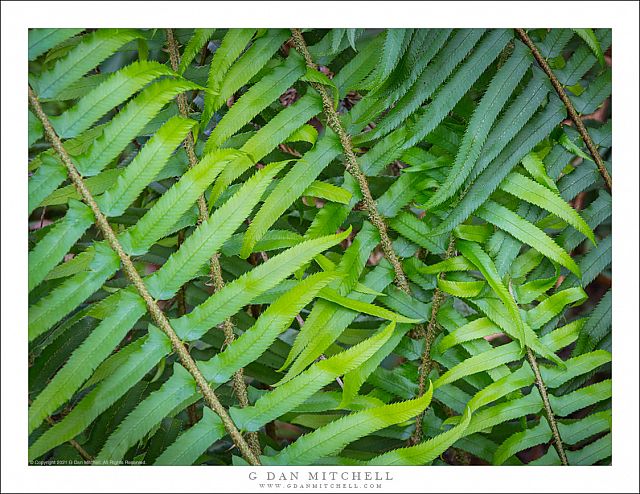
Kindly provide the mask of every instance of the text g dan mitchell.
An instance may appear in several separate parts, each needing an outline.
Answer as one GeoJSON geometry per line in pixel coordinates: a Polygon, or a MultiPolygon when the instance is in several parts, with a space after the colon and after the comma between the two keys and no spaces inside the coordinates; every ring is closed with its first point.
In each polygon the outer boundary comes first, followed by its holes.
{"type": "Polygon", "coordinates": [[[299,472],[295,471],[287,472],[259,471],[251,471],[249,474],[249,480],[280,481],[297,481],[301,480],[314,481],[384,481],[390,481],[394,479],[390,471],[333,471],[317,472],[307,471],[299,472]]]}

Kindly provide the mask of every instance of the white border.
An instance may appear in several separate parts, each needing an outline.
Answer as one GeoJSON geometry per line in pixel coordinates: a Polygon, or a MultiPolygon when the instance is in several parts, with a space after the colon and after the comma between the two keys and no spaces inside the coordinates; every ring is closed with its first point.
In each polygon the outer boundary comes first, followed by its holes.
{"type": "Polygon", "coordinates": [[[307,27],[496,27],[512,26],[539,27],[589,26],[613,28],[613,70],[614,156],[614,259],[614,387],[613,466],[562,469],[550,467],[528,468],[509,467],[389,468],[395,480],[385,485],[384,492],[638,492],[638,73],[638,3],[634,2],[2,2],[2,164],[1,168],[2,324],[2,492],[249,492],[257,488],[248,478],[251,468],[223,467],[197,468],[157,467],[152,470],[140,468],[27,467],[26,366],[27,289],[26,284],[27,247],[25,234],[27,185],[25,178],[27,112],[26,107],[27,27],[197,27],[203,25],[218,27],[281,27],[292,25],[307,27]]]}

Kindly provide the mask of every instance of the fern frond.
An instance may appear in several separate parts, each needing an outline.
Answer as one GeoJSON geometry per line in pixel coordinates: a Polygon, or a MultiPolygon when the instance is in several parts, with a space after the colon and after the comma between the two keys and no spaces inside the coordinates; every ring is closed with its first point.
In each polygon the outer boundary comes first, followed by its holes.
{"type": "MultiPolygon", "coordinates": [[[[196,274],[198,270],[219,248],[233,233],[249,214],[255,205],[260,199],[272,179],[283,167],[285,163],[275,163],[260,170],[244,184],[242,188],[189,236],[177,252],[170,257],[160,270],[152,275],[147,282],[151,295],[159,299],[169,299],[188,280],[196,274]]],[[[183,195],[179,200],[185,200],[183,195]]]]}
{"type": "Polygon", "coordinates": [[[199,28],[194,30],[194,34],[189,40],[180,59],[180,64],[177,72],[182,75],[194,59],[198,53],[214,34],[215,29],[209,29],[199,28]]]}
{"type": "Polygon", "coordinates": [[[230,97],[257,74],[268,62],[279,48],[281,44],[285,42],[288,36],[287,30],[281,29],[273,30],[256,39],[241,57],[229,69],[229,65],[238,57],[255,30],[231,30],[225,37],[230,36],[226,43],[227,49],[221,51],[218,58],[220,62],[212,63],[211,69],[217,69],[211,82],[211,71],[209,80],[213,85],[208,83],[208,87],[214,91],[218,91],[212,106],[212,111],[218,108],[230,97]],[[220,71],[223,78],[218,80],[220,71]],[[231,56],[227,53],[231,52],[231,56]]]}
{"type": "Polygon", "coordinates": [[[79,454],[100,464],[136,460],[158,465],[242,464],[354,466],[474,464],[515,465],[607,464],[611,462],[612,368],[611,212],[612,122],[608,109],[612,92],[610,63],[611,29],[215,29],[29,29],[28,199],[29,221],[29,461],[55,461],[79,454]],[[575,126],[563,124],[568,111],[575,126]]]}
{"type": "Polygon", "coordinates": [[[84,97],[74,106],[59,116],[52,117],[51,121],[57,133],[62,137],[67,138],[74,137],[86,130],[101,117],[109,111],[126,100],[150,82],[161,76],[169,76],[174,73],[164,65],[156,62],[138,61],[116,72],[84,97]]]}
{"type": "Polygon", "coordinates": [[[239,278],[212,296],[204,303],[195,308],[192,312],[173,321],[174,327],[180,337],[189,340],[196,339],[210,328],[221,322],[261,293],[276,285],[321,252],[341,241],[349,234],[349,230],[342,234],[327,236],[301,243],[274,257],[239,278]]]}
{"type": "Polygon", "coordinates": [[[42,392],[37,397],[29,408],[29,434],[46,418],[50,415],[61,405],[65,403],[90,375],[100,362],[107,357],[135,323],[144,313],[146,308],[142,300],[138,296],[128,292],[124,292],[114,313],[103,320],[77,350],[72,355],[65,365],[42,392]]]}
{"type": "Polygon", "coordinates": [[[150,336],[138,350],[111,375],[102,381],[74,407],[72,411],[61,421],[41,435],[29,448],[29,459],[35,459],[53,448],[78,435],[96,418],[124,394],[155,366],[160,359],[171,351],[170,340],[158,329],[150,332],[150,336]]]}
{"type": "Polygon", "coordinates": [[[273,69],[269,74],[264,76],[260,81],[252,86],[229,110],[210,134],[204,149],[205,153],[211,152],[219,147],[232,135],[246,124],[262,110],[271,103],[305,73],[305,66],[302,58],[292,53],[285,62],[273,69]]]}
{"type": "Polygon", "coordinates": [[[83,31],[82,29],[73,28],[37,28],[35,29],[30,29],[28,36],[28,59],[31,61],[36,59],[41,55],[68,39],[83,31]]]}
{"type": "Polygon", "coordinates": [[[199,422],[179,436],[155,461],[153,465],[165,465],[169,466],[180,465],[191,465],[205,452],[208,447],[226,434],[222,423],[216,414],[208,408],[204,408],[202,418],[199,422]]]}
{"type": "Polygon", "coordinates": [[[276,418],[301,403],[331,381],[357,367],[365,361],[372,355],[388,340],[395,328],[395,323],[392,322],[382,331],[362,342],[334,356],[316,363],[303,373],[260,398],[253,406],[241,409],[231,408],[230,413],[235,422],[243,429],[250,431],[256,430],[267,422],[276,418]]]}
{"type": "Polygon", "coordinates": [[[30,77],[30,82],[41,98],[55,98],[60,92],[108,57],[125,44],[141,36],[138,31],[127,29],[100,29],[83,37],[81,42],[65,57],[57,62],[53,68],[37,77],[30,77]]]}
{"type": "Polygon", "coordinates": [[[137,255],[145,253],[158,239],[167,234],[185,212],[190,209],[197,199],[230,162],[238,157],[239,153],[235,150],[225,149],[207,155],[194,167],[187,171],[175,185],[169,189],[141,219],[121,236],[122,245],[130,254],[137,255]]]}
{"type": "Polygon", "coordinates": [[[30,291],[39,285],[52,268],[61,261],[64,256],[86,230],[92,225],[94,220],[92,211],[89,207],[78,201],[70,201],[68,211],[64,218],[57,222],[29,253],[28,287],[30,291]]]}
{"type": "Polygon", "coordinates": [[[126,145],[138,135],[149,121],[170,101],[179,93],[198,88],[195,84],[185,80],[173,79],[164,79],[149,86],[125,106],[104,128],[100,137],[95,140],[88,151],[77,158],[78,169],[82,175],[95,175],[100,171],[120,153],[126,145]]]}
{"type": "Polygon", "coordinates": [[[104,245],[96,246],[96,253],[89,266],[89,270],[79,273],[63,282],[50,293],[29,308],[29,340],[31,341],[50,329],[66,315],[73,310],[91,295],[98,290],[107,279],[112,276],[119,267],[120,263],[119,259],[115,253],[104,245]]]}
{"type": "Polygon", "coordinates": [[[429,200],[426,207],[431,208],[440,204],[454,195],[472,170],[488,134],[497,116],[513,91],[531,64],[531,60],[524,45],[517,42],[514,52],[506,63],[498,70],[476,110],[466,130],[453,166],[447,177],[446,181],[429,200]]]}
{"type": "Polygon", "coordinates": [[[346,445],[355,440],[372,432],[404,421],[418,414],[427,407],[431,400],[432,395],[431,388],[423,396],[414,400],[382,406],[361,411],[335,421],[304,436],[269,460],[267,464],[284,465],[300,465],[311,464],[318,459],[338,452],[346,445]]]}

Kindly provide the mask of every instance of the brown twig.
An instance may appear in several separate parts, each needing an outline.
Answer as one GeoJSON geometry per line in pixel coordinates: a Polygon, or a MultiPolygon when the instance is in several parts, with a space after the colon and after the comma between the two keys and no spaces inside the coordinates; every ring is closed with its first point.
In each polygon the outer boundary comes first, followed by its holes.
{"type": "Polygon", "coordinates": [[[205,401],[220,417],[226,430],[247,461],[253,465],[260,465],[259,461],[233,422],[228,413],[219,400],[164,314],[149,292],[129,256],[122,247],[115,233],[90,192],[40,104],[35,93],[29,85],[28,92],[29,101],[35,114],[43,124],[45,134],[66,167],[70,178],[74,186],[84,201],[91,209],[94,215],[96,224],[113,250],[117,253],[121,261],[124,272],[146,304],[149,313],[156,324],[168,337],[182,364],[192,376],[204,397],[205,401]]]}
{"type": "Polygon", "coordinates": [[[532,351],[527,346],[527,359],[534,373],[536,386],[542,398],[546,417],[552,431],[553,437],[553,444],[563,465],[568,466],[569,465],[563,444],[551,405],[548,396],[547,390],[539,370],[538,364],[532,351]]]}
{"type": "MultiPolygon", "coordinates": [[[[437,331],[438,327],[437,318],[438,313],[444,299],[444,295],[440,289],[436,286],[433,293],[431,313],[424,336],[425,346],[422,356],[419,368],[418,385],[418,396],[423,396],[426,390],[426,386],[427,378],[433,367],[433,362],[430,354],[432,345],[437,335],[437,331]]],[[[422,426],[425,410],[416,419],[416,427],[413,434],[408,441],[408,445],[414,445],[419,443],[422,439],[423,432],[422,426]]],[[[445,259],[449,259],[453,255],[455,247],[455,238],[451,236],[449,243],[448,249],[445,255],[445,259]]],[[[445,276],[441,273],[441,277],[445,276]]]]}
{"type": "MultiPolygon", "coordinates": [[[[324,86],[318,83],[311,82],[312,87],[319,93],[322,99],[323,109],[329,126],[339,137],[346,159],[346,170],[357,180],[363,196],[363,203],[371,222],[379,231],[383,253],[387,259],[392,264],[395,274],[395,281],[398,287],[406,293],[411,294],[407,279],[399,259],[393,247],[387,231],[387,226],[379,212],[370,191],[367,179],[360,167],[354,152],[350,137],[345,130],[333,105],[333,99],[324,86]]],[[[294,46],[303,56],[309,68],[316,69],[317,65],[313,61],[300,30],[292,28],[294,46]]]]}
{"type": "MultiPolygon", "coordinates": [[[[242,368],[233,375],[233,388],[241,407],[245,407],[249,405],[247,389],[244,380],[244,372],[242,368]]],[[[220,290],[225,286],[218,257],[215,253],[210,260],[210,278],[215,291],[220,290]]],[[[172,29],[166,29],[167,44],[170,57],[170,62],[174,71],[178,69],[180,61],[180,56],[177,44],[172,29]]],[[[190,168],[195,167],[198,161],[195,150],[193,133],[189,132],[184,142],[184,147],[188,157],[190,168]]],[[[202,194],[198,199],[198,225],[207,220],[209,216],[207,203],[205,198],[202,194]]],[[[223,322],[222,326],[225,336],[225,345],[230,345],[235,339],[232,320],[228,319],[223,322]]],[[[247,439],[252,450],[256,456],[260,456],[261,450],[257,432],[247,433],[247,439]]],[[[181,92],[177,97],[177,102],[180,114],[188,119],[188,103],[185,95],[181,92]]]]}
{"type": "Polygon", "coordinates": [[[533,42],[524,30],[520,28],[516,28],[515,30],[519,37],[530,49],[536,60],[547,75],[558,95],[566,107],[569,114],[595,162],[608,190],[611,191],[612,181],[608,171],[582,120],[576,111],[571,101],[565,92],[563,87],[533,42]]]}

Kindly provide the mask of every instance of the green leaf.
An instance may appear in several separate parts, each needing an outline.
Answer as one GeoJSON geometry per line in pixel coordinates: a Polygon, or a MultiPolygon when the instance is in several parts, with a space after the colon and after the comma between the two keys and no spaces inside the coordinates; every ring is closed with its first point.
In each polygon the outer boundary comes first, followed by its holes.
{"type": "Polygon", "coordinates": [[[454,227],[453,233],[456,238],[476,242],[482,244],[489,240],[494,232],[493,226],[487,224],[483,225],[468,225],[462,224],[454,227]]]}
{"type": "Polygon", "coordinates": [[[129,293],[127,297],[121,299],[115,311],[95,328],[90,335],[75,352],[42,392],[38,395],[29,408],[29,434],[33,431],[43,420],[54,412],[60,405],[64,404],[91,374],[96,367],[108,356],[140,317],[146,312],[146,306],[138,295],[129,293]]]}
{"type": "Polygon", "coordinates": [[[337,156],[341,149],[337,137],[331,133],[323,137],[312,150],[308,151],[293,167],[278,184],[269,195],[251,223],[244,237],[240,257],[247,258],[258,240],[262,238],[269,228],[287,209],[293,202],[303,194],[333,158],[337,156]]]}
{"type": "Polygon", "coordinates": [[[600,107],[611,94],[612,88],[612,75],[611,70],[607,70],[604,74],[599,76],[594,81],[590,83],[586,90],[578,96],[571,98],[575,108],[578,113],[585,115],[592,113],[600,107]]]}
{"type": "Polygon", "coordinates": [[[292,53],[285,62],[277,66],[268,74],[263,77],[238,99],[212,131],[205,145],[204,152],[208,153],[218,148],[230,137],[276,99],[304,74],[305,67],[303,58],[292,53]]]}
{"type": "Polygon", "coordinates": [[[584,327],[579,339],[574,350],[574,355],[578,355],[594,349],[597,343],[603,339],[611,328],[612,320],[612,295],[610,289],[598,303],[596,307],[591,313],[587,322],[584,327]]]}
{"type": "Polygon", "coordinates": [[[327,236],[303,242],[272,258],[230,283],[210,297],[202,304],[195,308],[192,312],[173,321],[172,325],[182,339],[193,340],[198,338],[212,327],[220,323],[263,292],[275,286],[321,252],[340,242],[349,235],[351,228],[345,232],[340,234],[327,236]]]}
{"type": "MultiPolygon", "coordinates": [[[[211,61],[209,69],[209,74],[207,82],[207,90],[204,97],[204,109],[201,122],[203,126],[207,125],[213,114],[244,82],[239,84],[238,86],[227,93],[221,91],[222,83],[226,76],[229,69],[234,62],[241,54],[244,50],[247,44],[255,34],[255,29],[230,29],[224,37],[220,46],[215,52],[211,61]]],[[[247,80],[251,78],[256,72],[247,74],[247,80]]],[[[243,57],[243,61],[252,59],[251,55],[248,59],[243,57]]]]}
{"type": "Polygon", "coordinates": [[[42,159],[42,163],[28,182],[28,214],[31,214],[43,201],[48,196],[67,178],[67,169],[59,160],[51,156],[43,155],[42,159]]]}
{"type": "Polygon", "coordinates": [[[563,133],[560,137],[558,141],[562,146],[570,152],[586,160],[593,162],[592,157],[587,154],[577,145],[576,145],[566,133],[563,133]]]}
{"type": "Polygon", "coordinates": [[[439,289],[451,295],[462,298],[472,298],[478,296],[486,284],[484,281],[452,281],[438,278],[437,283],[439,289]]]}
{"type": "Polygon", "coordinates": [[[187,44],[181,57],[179,66],[178,73],[182,75],[190,64],[213,35],[215,29],[205,28],[199,28],[194,30],[194,33],[187,44]]]}
{"type": "Polygon", "coordinates": [[[466,407],[462,420],[459,424],[445,432],[441,433],[430,439],[414,446],[393,450],[378,456],[367,462],[367,465],[376,466],[386,466],[403,465],[407,466],[416,465],[427,465],[443,453],[457,441],[465,432],[471,418],[471,410],[466,407]]]}
{"type": "Polygon", "coordinates": [[[114,184],[96,199],[102,211],[107,216],[119,216],[123,214],[128,206],[134,201],[143,190],[157,175],[165,165],[171,154],[182,141],[193,126],[195,121],[175,116],[168,120],[145,145],[133,160],[117,178],[114,184]]]}
{"type": "Polygon", "coordinates": [[[165,416],[164,411],[167,407],[175,407],[194,394],[196,390],[196,382],[189,372],[176,362],[174,366],[173,375],[157,392],[153,393],[138,406],[118,427],[114,433],[110,435],[107,441],[94,460],[96,464],[105,464],[109,461],[115,461],[122,460],[129,448],[134,445],[137,440],[142,437],[152,429],[153,425],[157,423],[165,416]]]}
{"type": "Polygon", "coordinates": [[[337,278],[336,273],[330,272],[311,275],[280,297],[260,316],[255,324],[245,332],[222,352],[216,355],[210,360],[200,365],[201,369],[207,380],[221,384],[229,380],[236,371],[254,361],[267,350],[280,333],[287,329],[296,314],[315,297],[324,286],[337,278]]]}
{"type": "Polygon", "coordinates": [[[491,128],[501,110],[531,64],[531,57],[527,48],[524,44],[516,41],[515,50],[506,63],[500,67],[476,109],[468,126],[457,154],[455,163],[449,173],[445,182],[428,201],[426,208],[430,209],[440,204],[454,195],[461,186],[473,168],[491,128]]]}
{"type": "Polygon", "coordinates": [[[352,121],[361,124],[373,120],[376,116],[395,103],[409,91],[424,71],[435,55],[442,47],[451,33],[451,29],[416,29],[402,58],[386,80],[364,96],[362,100],[350,112],[352,116],[352,121]]]}
{"type": "Polygon", "coordinates": [[[157,62],[148,62],[135,62],[110,75],[107,79],[81,99],[79,102],[59,116],[50,117],[52,125],[60,137],[68,138],[77,136],[87,129],[109,111],[126,100],[149,83],[161,76],[166,76],[174,74],[168,67],[157,62]]]}
{"type": "Polygon", "coordinates": [[[486,254],[478,244],[472,242],[461,240],[457,240],[456,246],[463,256],[473,263],[476,267],[483,275],[493,290],[503,303],[506,308],[512,323],[516,326],[513,335],[519,342],[522,349],[526,343],[526,339],[523,321],[516,303],[512,296],[502,282],[493,262],[490,257],[486,254]]]}
{"type": "Polygon", "coordinates": [[[408,43],[413,31],[412,29],[398,29],[390,28],[385,30],[383,45],[380,53],[378,62],[372,74],[361,84],[366,89],[373,89],[386,79],[398,63],[407,47],[408,43]]]}
{"type": "MultiPolygon", "coordinates": [[[[475,298],[468,302],[477,307],[493,322],[501,328],[504,332],[508,334],[513,331],[513,320],[511,315],[507,310],[503,302],[497,298],[475,298]]],[[[562,360],[546,345],[542,341],[527,323],[523,322],[525,342],[533,351],[544,357],[553,361],[560,366],[564,365],[562,360]]]]}
{"type": "Polygon", "coordinates": [[[408,125],[410,137],[403,145],[404,150],[416,144],[434,129],[444,118],[447,114],[464,95],[489,65],[499,54],[508,42],[511,34],[506,30],[497,29],[488,33],[469,57],[451,78],[443,88],[438,91],[430,105],[423,110],[419,111],[416,120],[408,125]]]}
{"type": "Polygon", "coordinates": [[[198,458],[216,441],[225,435],[225,429],[219,417],[210,409],[205,407],[203,411],[203,416],[201,420],[193,426],[184,432],[155,460],[154,465],[166,466],[193,465],[198,458]]]}
{"type": "MultiPolygon", "coordinates": [[[[285,368],[294,362],[281,382],[286,382],[300,373],[326,350],[359,314],[354,311],[323,300],[318,300],[315,304],[293,345],[290,352],[280,370],[285,368]]],[[[393,271],[382,266],[369,273],[366,277],[363,284],[376,290],[383,290],[393,279],[393,271]]],[[[358,293],[351,296],[364,302],[373,301],[376,295],[358,293]]]]}
{"type": "MultiPolygon", "coordinates": [[[[240,150],[256,162],[261,159],[274,148],[284,141],[302,125],[322,109],[321,100],[314,95],[306,95],[292,105],[285,108],[274,117],[245,143],[240,150]]],[[[210,205],[217,201],[225,189],[251,165],[241,167],[227,167],[216,182],[209,198],[210,205]]]]}
{"type": "Polygon", "coordinates": [[[35,28],[28,31],[28,60],[32,61],[38,58],[38,57],[57,45],[83,31],[82,29],[60,28],[35,28]]]}
{"type": "Polygon", "coordinates": [[[598,246],[589,251],[584,257],[580,259],[580,269],[582,273],[581,281],[584,286],[588,285],[603,271],[612,263],[612,241],[611,234],[600,241],[598,246]]]}
{"type": "Polygon", "coordinates": [[[340,187],[327,183],[319,181],[314,181],[303,193],[304,196],[315,197],[342,204],[348,204],[353,196],[350,192],[340,187]]]}
{"type": "Polygon", "coordinates": [[[30,146],[42,138],[44,129],[39,119],[30,111],[28,113],[28,146],[30,146]]]}
{"type": "MultiPolygon", "coordinates": [[[[226,49],[220,51],[220,63],[212,61],[210,70],[221,71],[223,77],[220,81],[216,75],[212,84],[211,74],[207,85],[211,90],[219,92],[211,108],[212,112],[221,106],[236,92],[256,75],[267,63],[290,35],[289,30],[281,29],[270,30],[265,36],[257,38],[238,60],[229,68],[229,64],[241,53],[246,43],[250,39],[249,32],[254,30],[234,29],[229,31],[225,37],[230,36],[226,49]],[[215,81],[219,81],[219,91],[215,81]],[[225,54],[230,52],[230,56],[225,54]]],[[[208,121],[206,111],[202,121],[204,126],[208,121]]]]}
{"type": "Polygon", "coordinates": [[[79,201],[69,201],[69,208],[65,217],[58,221],[36,245],[28,254],[28,287],[29,291],[39,285],[48,273],[63,257],[94,221],[93,213],[89,207],[79,201]]]}
{"type": "MultiPolygon", "coordinates": [[[[85,184],[94,197],[104,192],[112,186],[123,172],[124,168],[106,169],[97,175],[84,180],[85,184]]],[[[39,204],[40,207],[61,205],[66,204],[72,199],[77,200],[82,199],[74,185],[70,185],[59,188],[50,194],[43,200],[39,204]]]]}
{"type": "Polygon", "coordinates": [[[450,38],[438,53],[437,57],[427,67],[412,87],[406,94],[376,127],[366,139],[373,139],[385,135],[398,127],[413,113],[439,88],[476,44],[485,32],[481,29],[461,29],[450,38]]]}
{"type": "Polygon", "coordinates": [[[331,79],[325,74],[317,70],[307,66],[305,74],[301,78],[302,81],[319,84],[330,88],[333,95],[334,105],[334,109],[338,109],[339,95],[339,89],[331,79]]]}
{"type": "Polygon", "coordinates": [[[160,330],[154,329],[139,350],[133,353],[130,358],[111,375],[105,379],[79,402],[69,414],[62,420],[39,437],[29,448],[29,461],[38,458],[53,448],[73,438],[79,434],[96,418],[124,394],[155,366],[160,359],[171,351],[171,345],[169,340],[160,330]]]}
{"type": "Polygon", "coordinates": [[[501,365],[519,360],[522,356],[521,348],[518,342],[512,342],[489,350],[481,354],[470,357],[446,372],[434,382],[434,387],[437,388],[456,381],[470,375],[489,370],[501,365]]]}
{"type": "MultiPolygon", "coordinates": [[[[529,121],[524,120],[522,128],[512,140],[508,141],[510,130],[514,135],[517,128],[514,121],[508,122],[505,117],[505,122],[509,129],[502,130],[496,126],[495,131],[497,136],[492,143],[491,134],[487,141],[486,148],[502,149],[492,162],[486,159],[478,161],[469,179],[473,181],[465,194],[453,210],[449,210],[445,220],[432,231],[432,235],[438,235],[448,231],[467,219],[470,215],[486,202],[501,182],[525,155],[557,125],[566,114],[565,108],[558,99],[554,97],[545,108],[529,121]]],[[[538,99],[534,97],[533,110],[539,104],[538,99]]],[[[487,150],[487,156],[494,155],[495,151],[490,154],[487,150]]]]}
{"type": "Polygon", "coordinates": [[[434,241],[432,231],[426,223],[410,213],[402,211],[399,215],[389,221],[389,226],[403,236],[422,247],[434,253],[444,253],[444,249],[434,241]]]}
{"type": "Polygon", "coordinates": [[[568,459],[571,465],[581,466],[588,465],[594,465],[599,461],[600,461],[612,456],[612,435],[610,433],[577,451],[570,451],[567,453],[568,459]]]}
{"type": "Polygon", "coordinates": [[[431,402],[433,388],[430,386],[427,392],[422,396],[413,400],[372,408],[351,414],[305,435],[290,445],[273,457],[263,457],[266,464],[285,465],[303,465],[312,464],[320,458],[337,453],[350,443],[373,432],[405,421],[421,413],[431,402]]]}
{"type": "Polygon", "coordinates": [[[93,373],[90,379],[87,380],[81,389],[87,389],[108,377],[113,373],[121,366],[125,364],[133,354],[139,351],[140,349],[146,342],[146,338],[138,338],[138,339],[126,345],[122,348],[103,361],[93,373]]]}
{"type": "Polygon", "coordinates": [[[90,264],[88,271],[82,272],[66,280],[51,292],[29,308],[29,341],[31,341],[52,327],[101,287],[104,282],[116,272],[120,264],[120,260],[114,251],[103,245],[96,247],[96,254],[90,264]]]}
{"type": "Polygon", "coordinates": [[[178,291],[180,287],[197,273],[200,267],[207,263],[220,247],[233,233],[247,217],[255,205],[259,201],[267,187],[274,177],[283,167],[283,163],[271,164],[260,170],[244,183],[241,189],[222,206],[216,210],[212,216],[196,228],[193,234],[188,237],[177,252],[170,256],[164,265],[148,279],[146,284],[151,294],[158,299],[169,299],[178,291]]]}
{"type": "Polygon", "coordinates": [[[125,251],[132,255],[139,255],[144,253],[160,238],[167,234],[185,212],[190,209],[203,192],[230,162],[238,158],[239,154],[236,150],[224,149],[208,154],[195,166],[187,171],[174,186],[161,196],[155,204],[135,225],[119,237],[125,251]]]}
{"type": "Polygon", "coordinates": [[[367,379],[380,365],[383,360],[396,348],[403,337],[410,327],[409,325],[398,325],[396,330],[380,349],[375,352],[367,361],[355,369],[345,374],[343,381],[343,389],[342,398],[338,408],[345,408],[355,400],[358,392],[367,379]]]}
{"type": "Polygon", "coordinates": [[[139,135],[144,127],[159,111],[179,93],[198,88],[195,84],[185,80],[175,79],[163,79],[145,88],[137,97],[136,97],[127,104],[104,128],[100,137],[94,140],[88,151],[79,156],[76,160],[79,172],[83,175],[95,175],[120,154],[126,145],[139,135]]]}
{"type": "Polygon", "coordinates": [[[500,185],[501,189],[523,200],[536,205],[554,214],[568,223],[582,233],[595,244],[595,238],[592,230],[574,209],[560,197],[560,195],[516,172],[511,172],[500,185]]]}
{"type": "Polygon", "coordinates": [[[477,211],[477,215],[482,218],[509,233],[522,242],[532,247],[545,256],[565,267],[578,276],[580,276],[580,269],[572,258],[548,236],[541,230],[532,224],[528,222],[509,209],[493,201],[488,201],[477,211]]]}
{"type": "Polygon", "coordinates": [[[424,274],[436,274],[455,271],[465,271],[474,269],[474,264],[469,261],[463,256],[456,256],[434,264],[420,267],[419,271],[424,274]]]}
{"type": "Polygon", "coordinates": [[[564,417],[589,406],[612,397],[612,382],[609,378],[597,383],[577,390],[562,396],[549,396],[551,406],[557,416],[564,417]]]}
{"type": "Polygon", "coordinates": [[[564,370],[558,367],[541,367],[541,374],[546,385],[550,388],[556,388],[578,376],[586,374],[599,367],[607,363],[611,362],[611,353],[604,350],[596,350],[596,351],[573,358],[566,361],[566,369],[564,370]]]}
{"type": "Polygon", "coordinates": [[[545,165],[538,153],[532,151],[525,156],[522,160],[522,164],[527,171],[538,183],[543,185],[553,191],[557,191],[558,189],[554,181],[549,177],[545,168],[545,165]]]}
{"type": "Polygon", "coordinates": [[[512,435],[500,445],[494,454],[493,465],[501,465],[510,457],[518,452],[535,446],[541,444],[546,443],[551,439],[552,433],[550,427],[545,419],[541,419],[540,423],[535,427],[512,435]]]}
{"type": "Polygon", "coordinates": [[[340,295],[336,291],[329,288],[324,288],[318,295],[325,300],[329,301],[355,311],[375,316],[384,319],[401,323],[418,323],[423,321],[420,319],[409,318],[372,304],[340,295]]]}
{"type": "Polygon", "coordinates": [[[527,312],[527,323],[534,329],[538,329],[557,315],[561,313],[568,304],[578,305],[586,299],[587,295],[581,287],[576,287],[560,291],[547,298],[535,307],[527,312]]]}
{"type": "Polygon", "coordinates": [[[600,63],[601,67],[605,67],[605,62],[602,48],[599,41],[596,36],[592,29],[586,28],[571,28],[580,38],[582,38],[592,51],[600,63]]]}
{"type": "Polygon", "coordinates": [[[437,347],[439,352],[443,353],[450,348],[459,344],[477,339],[483,338],[492,334],[500,333],[500,328],[493,323],[487,318],[481,317],[461,326],[441,339],[437,347]]]}
{"type": "Polygon", "coordinates": [[[389,339],[396,325],[392,322],[382,331],[362,342],[334,356],[316,363],[306,371],[261,397],[253,406],[240,409],[234,407],[229,410],[232,418],[239,428],[249,431],[255,431],[266,423],[274,419],[303,402],[324,386],[340,376],[356,368],[369,358],[389,339]]]}
{"type": "Polygon", "coordinates": [[[286,142],[306,142],[314,146],[318,138],[318,132],[315,127],[309,124],[305,124],[302,126],[287,138],[286,142]]]}
{"type": "MultiPolygon", "coordinates": [[[[568,59],[562,69],[556,70],[555,73],[560,83],[566,86],[572,86],[578,82],[597,62],[597,58],[593,53],[591,48],[586,44],[579,46],[568,59]]],[[[594,33],[600,44],[601,49],[604,51],[610,46],[612,33],[611,29],[596,29],[594,33]]]]}
{"type": "Polygon", "coordinates": [[[141,36],[137,31],[126,29],[100,29],[83,37],[81,42],[65,57],[57,62],[53,68],[30,81],[39,97],[44,99],[55,98],[60,92],[108,57],[124,44],[141,36]]]}
{"type": "MultiPolygon", "coordinates": [[[[239,369],[257,359],[273,342],[280,332],[286,329],[294,317],[317,293],[325,285],[336,278],[336,273],[320,273],[309,277],[277,300],[263,313],[254,326],[246,331],[226,349],[208,361],[198,363],[200,369],[207,380],[216,384],[223,384],[239,369]]],[[[193,399],[194,391],[189,385],[185,390],[180,390],[180,383],[172,382],[177,379],[172,378],[165,386],[150,396],[140,407],[154,415],[143,415],[144,412],[137,409],[135,417],[146,417],[144,428],[140,425],[134,427],[123,423],[120,441],[130,445],[147,432],[167,414],[185,402],[193,399]]]]}

